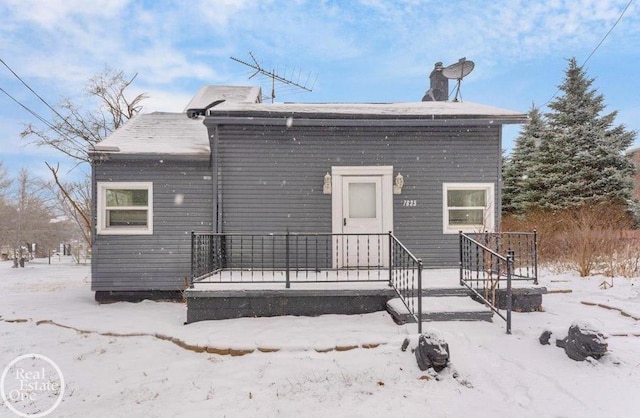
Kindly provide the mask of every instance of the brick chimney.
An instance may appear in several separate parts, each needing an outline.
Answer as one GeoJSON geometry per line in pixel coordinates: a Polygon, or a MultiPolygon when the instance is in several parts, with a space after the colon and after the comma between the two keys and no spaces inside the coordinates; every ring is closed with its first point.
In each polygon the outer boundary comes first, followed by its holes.
{"type": "Polygon", "coordinates": [[[449,93],[448,84],[448,79],[442,74],[443,66],[442,62],[436,62],[434,68],[430,75],[430,87],[425,94],[422,99],[422,101],[447,101],[449,93]]]}

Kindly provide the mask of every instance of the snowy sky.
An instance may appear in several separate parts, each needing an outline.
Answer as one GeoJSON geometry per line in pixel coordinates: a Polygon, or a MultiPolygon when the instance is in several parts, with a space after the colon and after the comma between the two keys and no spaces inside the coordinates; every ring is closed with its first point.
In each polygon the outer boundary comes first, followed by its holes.
{"type": "MultiPolygon", "coordinates": [[[[364,0],[354,1],[306,0],[191,0],[186,2],[115,0],[0,0],[0,57],[37,92],[52,104],[64,97],[80,99],[85,81],[108,65],[139,76],[131,93],[149,93],[144,111],[180,111],[203,84],[261,85],[264,91],[271,90],[267,78],[248,79],[253,71],[229,58],[233,56],[250,62],[250,50],[264,68],[274,68],[286,77],[314,87],[311,94],[288,88],[276,88],[277,101],[330,102],[368,102],[419,101],[428,87],[428,75],[438,60],[449,66],[463,56],[475,62],[475,69],[462,83],[462,99],[524,112],[534,103],[541,108],[555,95],[570,56],[582,64],[619,18],[630,0],[433,1],[429,0],[364,0]]],[[[587,73],[596,79],[595,86],[605,97],[609,110],[619,110],[618,122],[640,131],[640,103],[638,78],[640,34],[640,3],[632,1],[621,20],[586,64],[587,73]]],[[[0,92],[0,159],[10,171],[26,166],[36,173],[46,174],[45,162],[63,162],[62,157],[26,144],[18,136],[24,125],[37,120],[0,92]]],[[[52,113],[4,67],[0,65],[0,87],[48,120],[52,113]]],[[[519,127],[505,129],[505,148],[510,148],[519,127]]]]}

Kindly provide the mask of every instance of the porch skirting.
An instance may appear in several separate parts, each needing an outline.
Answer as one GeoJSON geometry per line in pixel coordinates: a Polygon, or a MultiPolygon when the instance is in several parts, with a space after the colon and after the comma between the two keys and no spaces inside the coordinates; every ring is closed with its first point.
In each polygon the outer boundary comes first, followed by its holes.
{"type": "Polygon", "coordinates": [[[187,323],[191,323],[204,320],[227,319],[245,317],[265,317],[291,315],[298,316],[316,316],[326,314],[358,314],[385,311],[387,301],[397,296],[392,288],[362,289],[272,289],[230,290],[205,290],[197,289],[187,289],[184,293],[187,303],[187,323]]]}

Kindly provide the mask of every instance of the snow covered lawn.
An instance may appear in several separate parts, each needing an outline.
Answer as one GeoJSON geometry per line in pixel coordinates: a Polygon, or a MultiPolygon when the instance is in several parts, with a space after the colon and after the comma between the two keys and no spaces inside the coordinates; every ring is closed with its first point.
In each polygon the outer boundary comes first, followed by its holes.
{"type": "MultiPolygon", "coordinates": [[[[450,345],[452,365],[441,373],[439,381],[418,369],[413,353],[399,350],[407,335],[416,341],[417,325],[396,326],[385,312],[353,316],[253,318],[183,324],[187,313],[184,304],[163,302],[96,304],[90,289],[90,267],[73,264],[68,258],[54,259],[50,266],[46,260],[34,260],[21,269],[11,269],[11,262],[0,262],[0,370],[21,354],[38,353],[53,359],[63,372],[67,386],[62,402],[51,416],[98,417],[129,416],[222,416],[387,417],[406,416],[453,417],[634,417],[640,415],[640,281],[616,278],[611,288],[601,289],[602,276],[582,279],[572,274],[544,274],[541,281],[551,290],[570,291],[544,295],[542,313],[513,313],[513,335],[505,335],[505,323],[497,317],[493,322],[427,322],[424,328],[436,330],[450,345]],[[546,329],[553,331],[552,341],[565,335],[572,321],[585,321],[606,334],[610,352],[598,362],[574,362],[559,347],[539,345],[538,336],[546,329]]],[[[0,408],[0,416],[13,416],[4,403],[0,408]]]]}

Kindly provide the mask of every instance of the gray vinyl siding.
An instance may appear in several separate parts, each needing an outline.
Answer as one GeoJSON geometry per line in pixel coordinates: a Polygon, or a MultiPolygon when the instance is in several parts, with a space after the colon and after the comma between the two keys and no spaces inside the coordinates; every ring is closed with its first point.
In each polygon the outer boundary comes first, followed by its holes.
{"type": "Polygon", "coordinates": [[[501,152],[501,125],[405,127],[305,127],[288,129],[278,126],[220,125],[210,132],[216,135],[220,177],[218,186],[221,199],[221,232],[250,233],[316,232],[331,233],[332,196],[323,194],[323,177],[334,166],[367,166],[392,165],[394,178],[399,172],[404,176],[405,184],[401,195],[394,195],[394,234],[430,268],[457,266],[459,254],[457,234],[443,234],[443,209],[442,188],[444,182],[486,182],[495,184],[495,202],[499,202],[499,175],[501,152]],[[402,206],[405,199],[418,201],[415,207],[402,206]]]}
{"type": "MultiPolygon", "coordinates": [[[[211,232],[213,223],[213,210],[211,170],[209,161],[175,161],[166,158],[152,161],[138,160],[93,162],[94,196],[96,182],[119,182],[124,181],[153,183],[153,235],[93,235],[92,290],[128,291],[151,290],[173,290],[184,289],[184,278],[190,276],[191,250],[190,231],[211,232]],[[183,195],[183,202],[178,205],[175,200],[177,194],[183,195]]],[[[96,219],[94,215],[94,232],[96,219]]]]}

